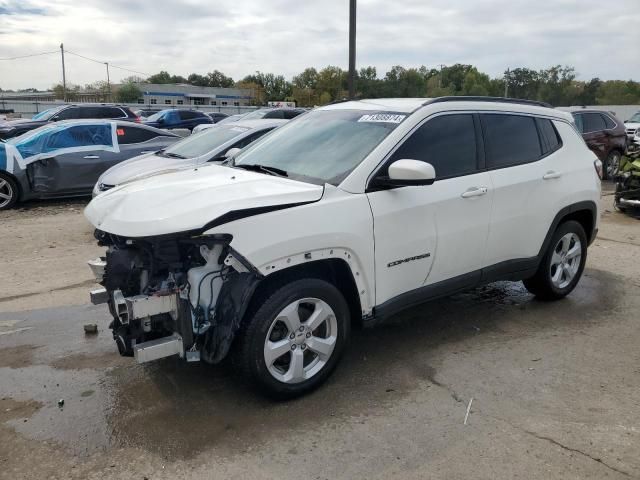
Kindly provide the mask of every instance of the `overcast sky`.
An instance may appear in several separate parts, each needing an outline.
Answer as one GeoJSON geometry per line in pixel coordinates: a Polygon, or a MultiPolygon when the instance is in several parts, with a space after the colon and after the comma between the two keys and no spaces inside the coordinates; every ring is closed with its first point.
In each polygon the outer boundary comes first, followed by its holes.
{"type": "MultiPolygon", "coordinates": [[[[61,41],[70,51],[149,74],[164,70],[174,74],[204,73],[217,69],[237,80],[254,71],[281,73],[290,78],[308,66],[320,68],[330,64],[346,68],[348,61],[348,0],[54,0],[0,0],[0,58],[57,50],[61,41]]],[[[556,63],[575,66],[580,79],[640,79],[640,0],[358,0],[358,18],[357,67],[374,65],[380,77],[393,65],[434,67],[440,64],[470,63],[493,76],[498,76],[508,67],[524,66],[540,70],[556,63]]],[[[47,88],[61,81],[60,55],[49,55],[11,61],[0,60],[0,88],[13,89],[30,87],[47,88]]],[[[104,66],[67,54],[67,82],[83,85],[106,77],[104,66]]],[[[115,82],[132,73],[112,68],[111,77],[115,82]]]]}

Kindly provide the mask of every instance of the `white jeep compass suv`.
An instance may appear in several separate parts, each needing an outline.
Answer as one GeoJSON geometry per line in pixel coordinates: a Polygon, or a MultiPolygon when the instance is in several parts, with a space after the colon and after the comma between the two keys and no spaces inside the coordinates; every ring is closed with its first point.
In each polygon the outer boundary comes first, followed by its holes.
{"type": "Polygon", "coordinates": [[[571,115],[535,102],[491,98],[459,97],[430,99],[381,99],[343,102],[315,109],[260,139],[223,166],[212,165],[156,176],[117,187],[94,198],[85,211],[100,245],[107,247],[106,256],[90,263],[104,289],[92,291],[93,303],[107,302],[113,318],[111,327],[121,355],[134,355],[140,363],[175,354],[192,361],[218,362],[231,353],[252,383],[273,396],[290,397],[307,392],[321,384],[334,369],[348,341],[352,322],[384,318],[428,300],[497,280],[521,281],[540,299],[560,299],[573,291],[583,272],[588,247],[597,233],[601,164],[576,131],[571,115]]]}

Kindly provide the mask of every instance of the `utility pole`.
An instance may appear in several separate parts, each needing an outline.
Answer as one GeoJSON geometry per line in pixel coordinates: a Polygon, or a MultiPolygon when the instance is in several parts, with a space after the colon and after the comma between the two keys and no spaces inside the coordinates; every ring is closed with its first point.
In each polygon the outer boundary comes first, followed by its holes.
{"type": "Polygon", "coordinates": [[[349,99],[355,99],[355,80],[356,40],[356,0],[350,0],[349,19],[349,63],[348,86],[349,99]]]}
{"type": "Polygon", "coordinates": [[[504,97],[507,98],[508,98],[508,91],[509,81],[510,71],[508,68],[507,70],[504,77],[505,79],[505,90],[504,97]]]}
{"type": "Polygon", "coordinates": [[[64,47],[62,42],[60,45],[61,53],[62,65],[63,85],[63,101],[65,102],[67,101],[66,86],[66,73],[65,68],[64,51],[64,47]]]}
{"type": "Polygon", "coordinates": [[[442,69],[447,66],[446,65],[442,64],[439,65],[440,69],[440,72],[438,78],[438,88],[440,89],[442,86],[442,69]]]}
{"type": "Polygon", "coordinates": [[[106,101],[110,102],[111,100],[111,90],[109,72],[109,66],[108,62],[104,62],[106,66],[107,80],[107,95],[108,100],[106,101]]]}

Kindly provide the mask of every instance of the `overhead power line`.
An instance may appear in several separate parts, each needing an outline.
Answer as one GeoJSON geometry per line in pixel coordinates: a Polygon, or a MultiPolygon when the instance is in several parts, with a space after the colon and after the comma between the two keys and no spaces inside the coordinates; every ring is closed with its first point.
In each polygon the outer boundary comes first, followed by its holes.
{"type": "Polygon", "coordinates": [[[82,55],[65,49],[65,52],[92,62],[97,63],[104,65],[107,64],[111,67],[130,72],[146,76],[149,76],[149,74],[130,69],[113,64],[109,62],[102,61],[82,55]]]}
{"type": "Polygon", "coordinates": [[[55,51],[44,52],[38,53],[25,55],[12,57],[4,58],[0,58],[0,61],[4,61],[21,59],[26,58],[39,56],[59,53],[58,49],[55,51]]]}

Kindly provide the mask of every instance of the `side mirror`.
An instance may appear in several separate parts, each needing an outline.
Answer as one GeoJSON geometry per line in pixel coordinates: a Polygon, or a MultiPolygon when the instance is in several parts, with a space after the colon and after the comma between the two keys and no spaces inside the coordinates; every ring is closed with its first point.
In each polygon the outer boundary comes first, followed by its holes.
{"type": "Polygon", "coordinates": [[[163,118],[159,118],[157,121],[158,124],[163,124],[165,123],[165,119],[163,118]]]}
{"type": "Polygon", "coordinates": [[[61,119],[57,116],[55,116],[51,118],[51,121],[56,122],[60,120],[61,119]]]}
{"type": "Polygon", "coordinates": [[[382,176],[375,178],[372,184],[377,187],[390,188],[408,186],[413,186],[430,185],[434,183],[436,176],[434,167],[429,163],[417,160],[409,159],[402,159],[394,162],[388,167],[389,176],[382,176]]]}
{"type": "Polygon", "coordinates": [[[224,154],[224,156],[227,160],[228,159],[233,157],[238,154],[241,150],[240,148],[235,147],[230,149],[224,154]]]}

